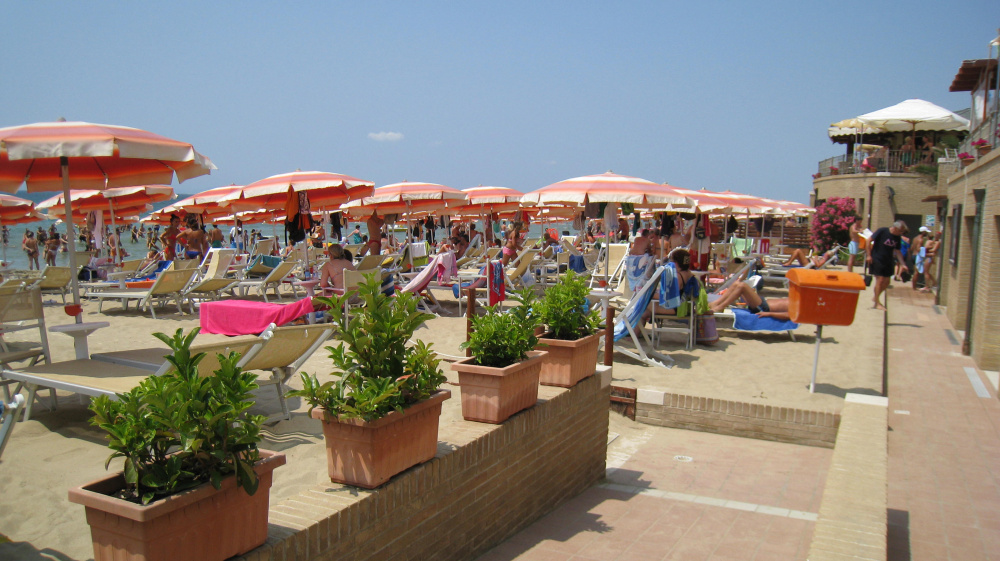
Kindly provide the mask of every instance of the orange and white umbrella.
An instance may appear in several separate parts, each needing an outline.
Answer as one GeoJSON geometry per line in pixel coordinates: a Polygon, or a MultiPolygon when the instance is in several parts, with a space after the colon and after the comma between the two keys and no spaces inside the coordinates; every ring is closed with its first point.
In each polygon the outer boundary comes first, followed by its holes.
{"type": "Polygon", "coordinates": [[[267,209],[284,209],[290,187],[295,193],[306,192],[309,198],[311,210],[326,210],[335,209],[343,204],[372,194],[374,187],[373,182],[338,173],[315,171],[296,171],[266,178],[249,184],[238,191],[223,197],[219,200],[220,205],[229,207],[231,211],[243,211],[267,209]]]}
{"type": "MultiPolygon", "coordinates": [[[[73,191],[70,196],[71,206],[74,214],[83,214],[96,210],[108,210],[114,208],[123,208],[138,207],[167,200],[174,196],[174,191],[172,187],[164,185],[148,185],[142,186],[127,187],[108,189],[103,191],[95,190],[85,190],[73,191]]],[[[65,195],[60,193],[38,204],[36,208],[46,213],[52,218],[59,218],[65,215],[65,195]]]]}
{"type": "Polygon", "coordinates": [[[464,192],[444,185],[418,182],[402,182],[376,188],[370,196],[343,204],[341,209],[353,216],[369,216],[373,213],[380,215],[393,214],[415,211],[428,211],[444,209],[450,206],[460,206],[466,204],[467,196],[464,192]]]}
{"type": "Polygon", "coordinates": [[[511,188],[487,186],[480,186],[461,190],[469,197],[464,205],[449,205],[447,213],[453,216],[470,217],[476,215],[510,212],[518,210],[521,206],[520,200],[524,193],[511,188]]]}
{"type": "Polygon", "coordinates": [[[222,198],[240,191],[244,186],[231,185],[209,189],[192,195],[166,206],[142,221],[164,225],[168,224],[172,214],[182,217],[187,214],[200,214],[206,223],[212,220],[214,215],[226,215],[231,213],[230,209],[221,206],[219,202],[222,198]]]}
{"type": "Polygon", "coordinates": [[[525,194],[521,199],[522,203],[529,205],[540,205],[555,204],[582,206],[588,203],[627,203],[646,208],[660,208],[670,205],[686,205],[690,202],[673,187],[665,184],[660,184],[640,178],[615,174],[610,171],[602,174],[578,177],[564,180],[525,194]]]}
{"type": "MultiPolygon", "coordinates": [[[[180,182],[209,173],[215,167],[209,159],[196,151],[192,145],[139,129],[110,125],[61,121],[0,128],[0,191],[14,193],[23,183],[29,192],[44,191],[63,191],[65,198],[65,215],[72,215],[70,196],[71,189],[103,189],[151,184],[171,184],[175,175],[180,182]]],[[[79,289],[76,274],[72,276],[74,310],[79,310],[79,289]]],[[[76,252],[70,251],[69,258],[71,269],[76,270],[76,252]]],[[[72,227],[67,223],[68,238],[73,239],[72,227]]],[[[81,316],[76,313],[76,322],[82,322],[81,316]]]]}

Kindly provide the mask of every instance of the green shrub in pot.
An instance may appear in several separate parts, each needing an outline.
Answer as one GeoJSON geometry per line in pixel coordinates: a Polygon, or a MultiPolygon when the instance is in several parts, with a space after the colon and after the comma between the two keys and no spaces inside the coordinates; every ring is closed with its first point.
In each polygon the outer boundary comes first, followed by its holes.
{"type": "Polygon", "coordinates": [[[562,340],[574,340],[591,335],[600,328],[601,318],[598,310],[591,310],[587,297],[590,292],[586,278],[570,271],[553,286],[547,287],[536,307],[541,323],[548,327],[548,338],[562,340]]]}

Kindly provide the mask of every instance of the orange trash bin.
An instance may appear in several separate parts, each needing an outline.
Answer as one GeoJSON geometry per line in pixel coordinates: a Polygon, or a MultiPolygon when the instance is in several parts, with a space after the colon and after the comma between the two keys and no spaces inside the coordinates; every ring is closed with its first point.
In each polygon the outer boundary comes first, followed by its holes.
{"type": "Polygon", "coordinates": [[[857,304],[858,294],[865,289],[863,277],[856,273],[798,268],[793,268],[787,272],[786,277],[789,282],[789,315],[792,322],[819,325],[847,326],[853,323],[857,304]]]}

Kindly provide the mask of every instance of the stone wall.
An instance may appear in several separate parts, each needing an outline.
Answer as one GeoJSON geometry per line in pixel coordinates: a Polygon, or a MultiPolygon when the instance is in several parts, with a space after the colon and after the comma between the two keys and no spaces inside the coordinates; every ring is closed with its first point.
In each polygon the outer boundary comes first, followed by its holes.
{"type": "Polygon", "coordinates": [[[848,559],[883,561],[887,558],[887,501],[888,495],[887,418],[888,398],[853,394],[848,394],[841,412],[841,422],[808,556],[809,561],[841,560],[848,559]]]}
{"type": "Polygon", "coordinates": [[[604,477],[609,417],[611,370],[602,367],[598,373],[568,390],[544,387],[537,405],[496,426],[465,421],[441,426],[438,453],[434,459],[400,474],[378,489],[369,491],[336,484],[320,486],[272,505],[269,515],[269,537],[266,544],[241,558],[249,561],[264,560],[287,561],[333,559],[371,560],[440,559],[471,559],[482,554],[604,477]]]}
{"type": "Polygon", "coordinates": [[[830,448],[834,446],[841,415],[833,412],[817,411],[742,402],[640,389],[637,396],[636,420],[648,424],[728,435],[830,448]]]}

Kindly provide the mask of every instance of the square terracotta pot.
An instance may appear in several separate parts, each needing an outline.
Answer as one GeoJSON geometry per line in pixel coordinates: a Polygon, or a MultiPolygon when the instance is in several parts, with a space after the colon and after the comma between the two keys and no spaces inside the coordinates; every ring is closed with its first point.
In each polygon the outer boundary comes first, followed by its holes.
{"type": "Polygon", "coordinates": [[[225,478],[219,491],[208,483],[187,491],[143,505],[110,496],[124,487],[124,476],[120,473],[69,490],[69,501],[85,506],[87,520],[91,527],[95,561],[127,560],[132,561],[170,561],[182,559],[196,559],[208,561],[221,561],[247,552],[263,544],[267,540],[269,497],[273,469],[285,464],[285,455],[260,449],[261,460],[254,466],[259,478],[258,490],[252,496],[236,485],[235,475],[225,478]]]}
{"type": "Polygon", "coordinates": [[[538,342],[546,344],[537,349],[547,351],[547,356],[543,359],[540,374],[540,384],[549,386],[572,387],[595,372],[600,341],[605,331],[601,330],[589,336],[572,341],[546,338],[540,338],[538,342]]]}
{"type": "Polygon", "coordinates": [[[464,359],[452,364],[452,370],[459,372],[459,383],[461,390],[463,419],[494,424],[499,424],[514,414],[535,405],[538,395],[539,377],[542,361],[547,352],[541,351],[530,351],[527,359],[504,368],[485,367],[473,364],[474,357],[464,359]]]}
{"type": "Polygon", "coordinates": [[[332,481],[370,489],[380,486],[393,476],[413,466],[431,460],[437,452],[439,422],[443,401],[452,397],[449,390],[439,390],[429,398],[412,405],[401,412],[393,411],[379,419],[369,422],[358,419],[338,419],[329,415],[325,409],[315,408],[310,416],[322,420],[326,445],[329,475],[332,481]]]}

